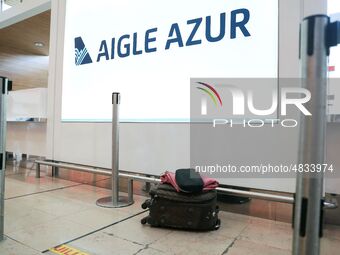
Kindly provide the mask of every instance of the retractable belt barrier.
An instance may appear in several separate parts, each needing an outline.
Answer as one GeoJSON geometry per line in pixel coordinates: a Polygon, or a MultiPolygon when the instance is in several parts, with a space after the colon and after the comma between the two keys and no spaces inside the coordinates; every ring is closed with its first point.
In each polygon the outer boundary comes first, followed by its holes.
{"type": "MultiPolygon", "coordinates": [[[[340,44],[340,25],[339,21],[331,23],[329,17],[325,15],[314,15],[305,18],[301,25],[301,29],[300,54],[302,87],[310,91],[312,100],[307,103],[307,105],[311,111],[312,116],[301,116],[301,120],[299,140],[299,163],[303,165],[318,164],[325,164],[325,141],[327,118],[326,112],[327,102],[327,89],[328,57],[330,53],[330,48],[340,44]]],[[[324,196],[324,177],[323,173],[305,173],[297,173],[296,186],[294,216],[294,222],[293,255],[319,255],[320,251],[320,239],[322,236],[323,209],[324,205],[323,194],[324,196]]]]}
{"type": "Polygon", "coordinates": [[[122,196],[119,195],[119,113],[120,97],[120,93],[112,93],[112,103],[113,107],[112,112],[112,176],[111,174],[112,182],[112,195],[108,197],[100,198],[102,199],[97,200],[97,205],[103,207],[114,208],[118,208],[128,206],[134,203],[132,195],[133,193],[133,187],[131,179],[128,182],[128,194],[130,194],[128,197],[122,196]]]}
{"type": "Polygon", "coordinates": [[[6,156],[6,127],[7,123],[6,121],[7,101],[7,97],[8,93],[12,88],[12,82],[5,77],[0,77],[0,84],[1,88],[0,101],[0,240],[4,240],[4,208],[5,186],[5,170],[6,164],[5,166],[6,156]]]}

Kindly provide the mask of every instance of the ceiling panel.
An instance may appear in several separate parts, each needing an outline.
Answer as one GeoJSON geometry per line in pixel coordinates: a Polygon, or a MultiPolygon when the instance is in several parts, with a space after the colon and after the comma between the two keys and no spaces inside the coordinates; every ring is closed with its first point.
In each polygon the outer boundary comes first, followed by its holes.
{"type": "Polygon", "coordinates": [[[48,56],[50,28],[50,11],[48,11],[8,27],[0,29],[0,76],[4,76],[13,80],[13,86],[14,90],[38,87],[47,87],[48,75],[48,64],[49,60],[48,56]],[[41,42],[45,45],[39,48],[35,46],[35,42],[41,42]]]}
{"type": "Polygon", "coordinates": [[[42,55],[48,55],[49,46],[50,28],[50,11],[48,11],[35,16],[0,30],[0,50],[2,46],[10,47],[16,49],[24,50],[30,53],[42,55]],[[45,46],[41,48],[36,47],[34,44],[36,42],[42,42],[45,46]]]}

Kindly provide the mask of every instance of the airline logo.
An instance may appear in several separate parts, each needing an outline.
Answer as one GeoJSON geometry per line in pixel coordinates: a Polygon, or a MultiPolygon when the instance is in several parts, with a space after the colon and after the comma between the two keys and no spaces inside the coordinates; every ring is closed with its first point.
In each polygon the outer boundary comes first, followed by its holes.
{"type": "MultiPolygon", "coordinates": [[[[143,32],[135,32],[132,34],[127,34],[117,35],[109,40],[105,39],[100,40],[99,51],[94,59],[97,63],[103,61],[115,60],[118,58],[124,58],[146,54],[156,53],[161,50],[164,51],[173,50],[184,47],[188,47],[200,45],[207,43],[217,43],[223,40],[231,40],[250,37],[251,35],[248,29],[251,15],[249,10],[245,8],[241,8],[233,10],[229,13],[223,12],[217,17],[208,16],[187,20],[186,25],[176,22],[171,24],[170,28],[157,27],[153,27],[143,32]],[[167,38],[158,39],[159,37],[168,34],[167,38]],[[205,31],[204,35],[199,34],[201,30],[205,31]],[[215,27],[215,24],[219,24],[219,27],[215,27]],[[165,44],[159,44],[164,40],[165,44]],[[218,21],[211,21],[216,18],[218,21]],[[220,32],[216,36],[216,31],[220,32]]],[[[76,58],[76,65],[92,63],[92,60],[81,38],[81,37],[75,38],[76,58]]]]}
{"type": "Polygon", "coordinates": [[[87,64],[92,63],[92,60],[89,53],[86,48],[84,43],[81,37],[77,37],[76,39],[75,37],[75,63],[77,66],[87,64]]]}

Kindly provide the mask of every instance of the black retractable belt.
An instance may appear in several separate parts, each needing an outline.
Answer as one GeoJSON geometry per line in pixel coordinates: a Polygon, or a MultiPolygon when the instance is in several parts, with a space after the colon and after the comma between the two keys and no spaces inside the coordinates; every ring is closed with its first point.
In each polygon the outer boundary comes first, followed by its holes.
{"type": "Polygon", "coordinates": [[[327,28],[327,42],[328,48],[338,46],[336,45],[340,44],[340,21],[336,21],[334,22],[330,22],[327,28]]]}

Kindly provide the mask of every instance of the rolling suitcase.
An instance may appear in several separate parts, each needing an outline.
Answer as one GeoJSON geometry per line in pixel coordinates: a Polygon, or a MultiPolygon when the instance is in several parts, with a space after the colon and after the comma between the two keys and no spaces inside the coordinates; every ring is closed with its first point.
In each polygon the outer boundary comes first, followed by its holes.
{"type": "Polygon", "coordinates": [[[154,227],[165,227],[200,231],[217,230],[220,226],[220,222],[218,215],[219,210],[216,204],[217,200],[217,194],[216,190],[198,193],[198,194],[178,192],[170,185],[166,184],[161,184],[150,191],[151,199],[146,200],[142,205],[143,210],[149,208],[149,215],[141,220],[141,224],[149,224],[154,227]]]}

